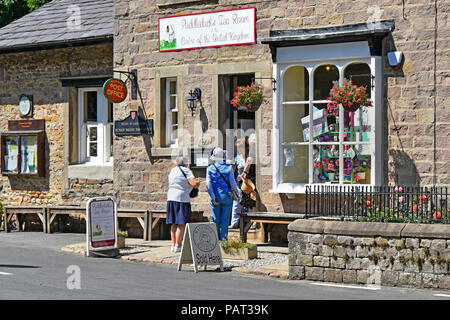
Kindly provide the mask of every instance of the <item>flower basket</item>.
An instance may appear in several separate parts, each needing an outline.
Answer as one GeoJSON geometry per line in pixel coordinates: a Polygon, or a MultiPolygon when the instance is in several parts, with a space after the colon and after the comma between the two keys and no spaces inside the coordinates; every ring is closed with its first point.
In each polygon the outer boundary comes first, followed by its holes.
{"type": "Polygon", "coordinates": [[[263,95],[262,91],[262,87],[254,83],[250,86],[238,86],[233,94],[233,98],[230,102],[237,110],[242,111],[251,112],[255,112],[259,109],[262,104],[267,99],[263,95]]]}
{"type": "Polygon", "coordinates": [[[362,106],[372,106],[369,96],[366,92],[366,87],[362,86],[353,85],[352,81],[348,81],[342,86],[333,86],[327,99],[329,102],[327,106],[327,112],[336,116],[337,114],[337,106],[342,105],[345,111],[350,112],[355,112],[362,106]]]}
{"type": "Polygon", "coordinates": [[[244,243],[237,241],[232,240],[230,241],[220,241],[220,248],[223,259],[240,260],[248,260],[252,259],[257,258],[257,246],[253,244],[248,243],[244,243]]]}

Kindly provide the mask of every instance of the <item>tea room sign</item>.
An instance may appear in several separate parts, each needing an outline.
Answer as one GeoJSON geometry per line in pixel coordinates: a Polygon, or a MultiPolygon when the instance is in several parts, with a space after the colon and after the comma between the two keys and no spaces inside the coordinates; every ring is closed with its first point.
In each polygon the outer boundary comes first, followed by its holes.
{"type": "Polygon", "coordinates": [[[245,8],[229,10],[167,17],[159,18],[159,52],[224,46],[256,44],[256,30],[255,26],[256,14],[256,8],[245,8]]]}

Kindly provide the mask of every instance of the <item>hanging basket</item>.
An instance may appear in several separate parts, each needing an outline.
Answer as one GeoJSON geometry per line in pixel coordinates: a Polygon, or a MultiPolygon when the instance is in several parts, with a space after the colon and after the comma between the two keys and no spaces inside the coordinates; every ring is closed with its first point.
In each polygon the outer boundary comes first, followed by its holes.
{"type": "Polygon", "coordinates": [[[247,104],[247,106],[242,106],[236,107],[238,111],[252,112],[256,112],[261,106],[263,101],[258,101],[250,104],[250,108],[247,104]]]}
{"type": "Polygon", "coordinates": [[[343,106],[344,110],[348,112],[356,112],[360,107],[360,105],[356,103],[354,105],[353,103],[350,107],[346,106],[343,106]]]}

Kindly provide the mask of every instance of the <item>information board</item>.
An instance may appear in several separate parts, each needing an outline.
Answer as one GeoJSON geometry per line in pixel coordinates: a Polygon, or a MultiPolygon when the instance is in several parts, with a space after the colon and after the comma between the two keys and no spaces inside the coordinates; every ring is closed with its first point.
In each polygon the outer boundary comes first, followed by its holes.
{"type": "Polygon", "coordinates": [[[207,265],[220,265],[220,270],[223,271],[223,262],[220,247],[220,243],[218,239],[217,229],[215,223],[188,223],[186,226],[183,241],[181,253],[178,266],[178,271],[180,271],[183,264],[194,264],[194,272],[198,272],[198,266],[203,266],[206,268],[207,265]]]}
{"type": "Polygon", "coordinates": [[[112,198],[106,197],[100,198],[93,198],[89,200],[86,206],[87,228],[87,249],[86,247],[87,256],[89,256],[89,247],[98,248],[112,246],[116,246],[117,232],[117,215],[115,202],[112,198]]]}

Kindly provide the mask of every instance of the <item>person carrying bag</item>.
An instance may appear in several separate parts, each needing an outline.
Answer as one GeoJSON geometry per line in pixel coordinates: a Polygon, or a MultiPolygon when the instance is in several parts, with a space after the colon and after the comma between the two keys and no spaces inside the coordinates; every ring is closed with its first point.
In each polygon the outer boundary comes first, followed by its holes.
{"type": "Polygon", "coordinates": [[[168,178],[169,186],[167,197],[166,224],[171,225],[171,252],[180,252],[186,223],[190,223],[192,214],[191,207],[190,198],[197,193],[200,182],[197,178],[195,178],[187,163],[187,160],[182,157],[176,159],[178,168],[174,167],[171,170],[168,178]],[[192,190],[197,189],[197,191],[192,190]]]}
{"type": "Polygon", "coordinates": [[[215,162],[207,168],[206,185],[210,196],[211,218],[216,225],[219,238],[219,240],[227,240],[228,232],[228,227],[230,222],[233,203],[233,200],[239,193],[235,179],[233,169],[231,165],[225,163],[225,154],[222,148],[216,147],[213,151],[210,160],[215,162]]]}

